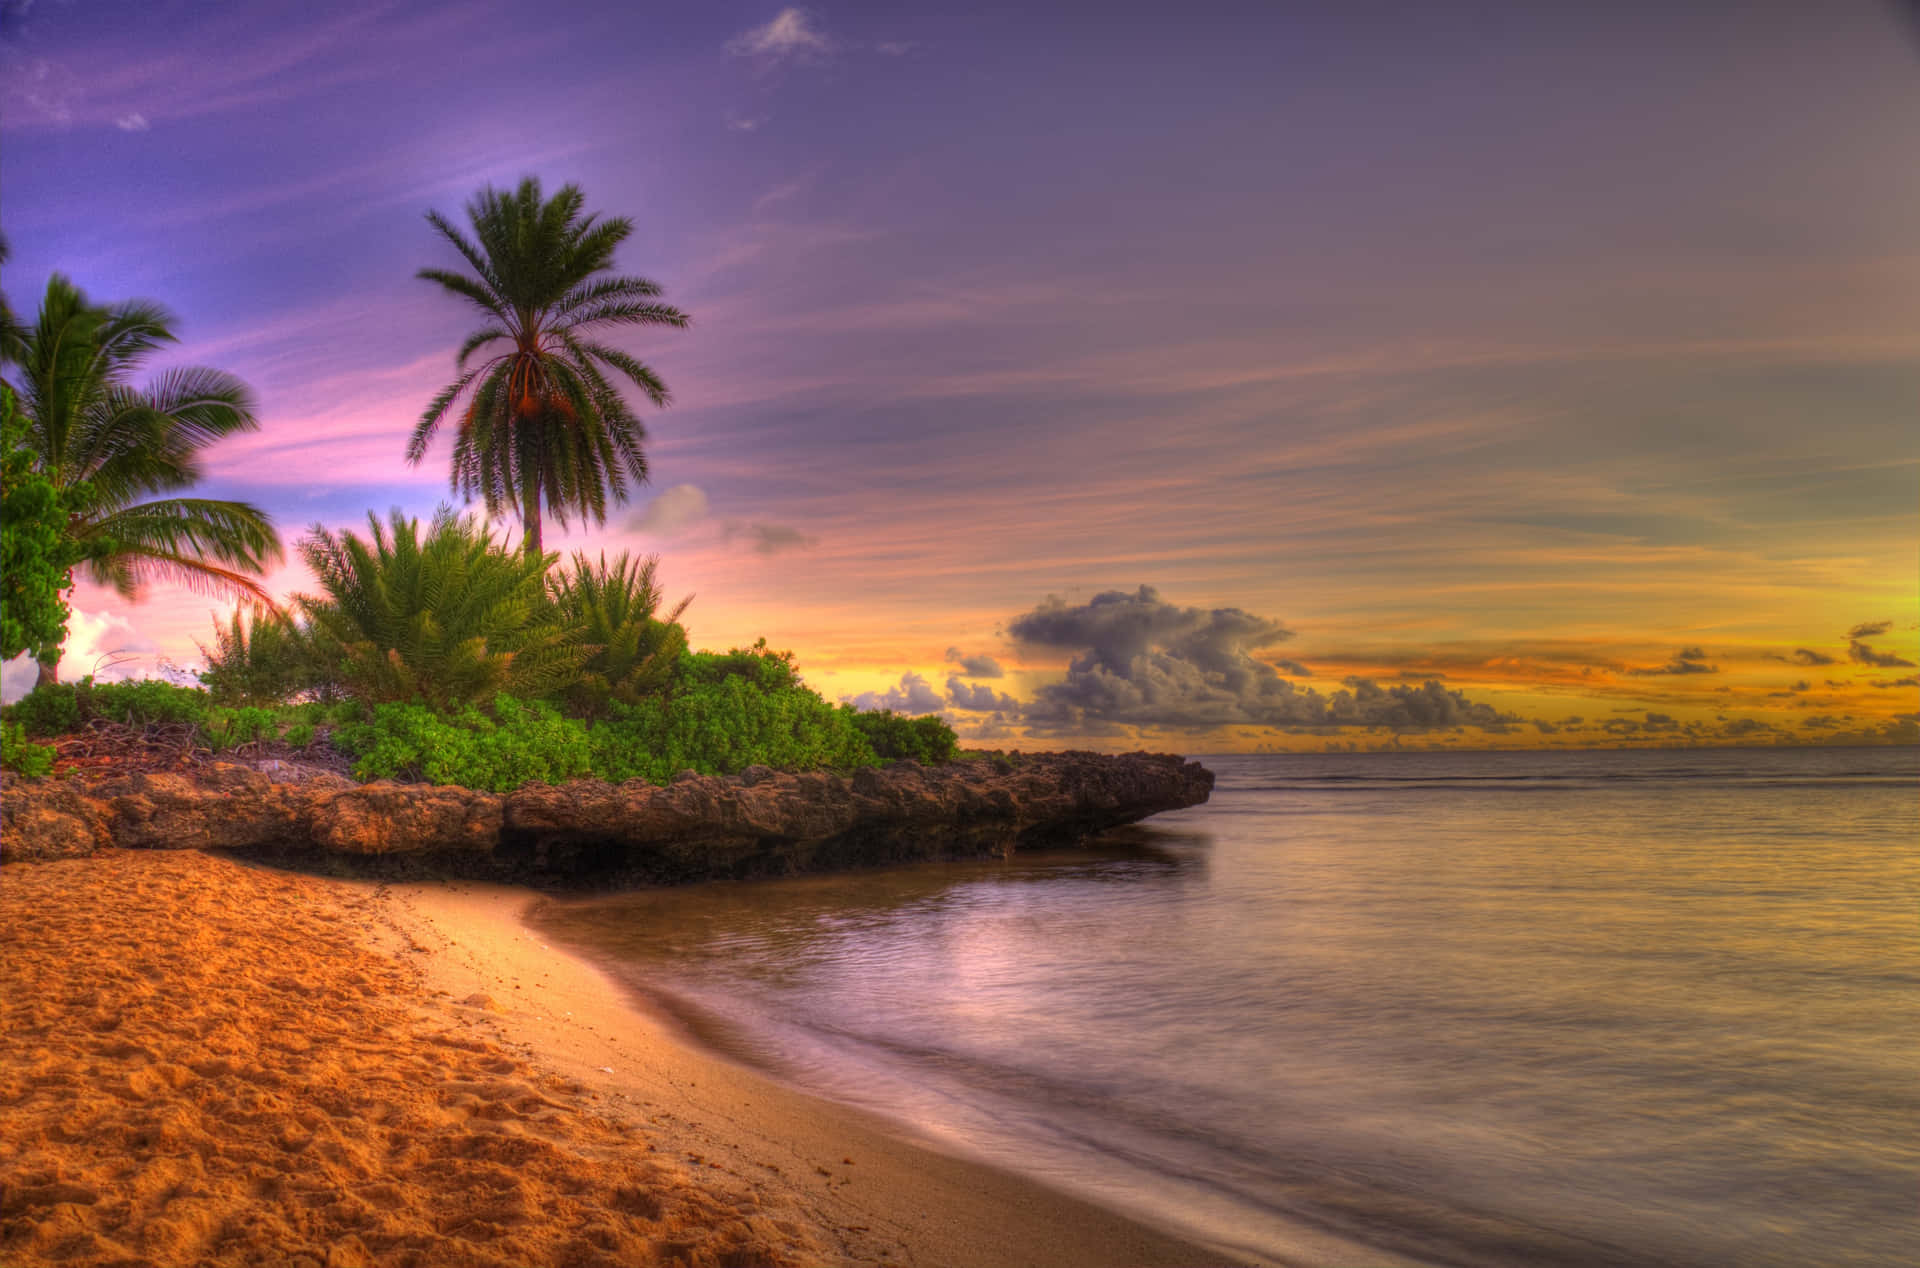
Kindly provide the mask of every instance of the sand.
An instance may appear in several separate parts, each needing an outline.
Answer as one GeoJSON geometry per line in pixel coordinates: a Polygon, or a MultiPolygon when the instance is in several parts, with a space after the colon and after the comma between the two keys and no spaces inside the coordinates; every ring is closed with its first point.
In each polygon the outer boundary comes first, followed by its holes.
{"type": "Polygon", "coordinates": [[[899,1265],[920,1268],[1198,1266],[1235,1261],[993,1169],[924,1150],[876,1119],[801,1094],[690,1046],[590,965],[547,945],[518,922],[529,892],[461,883],[389,885],[287,874],[195,852],[120,852],[0,871],[0,1264],[122,1265],[899,1265]]]}

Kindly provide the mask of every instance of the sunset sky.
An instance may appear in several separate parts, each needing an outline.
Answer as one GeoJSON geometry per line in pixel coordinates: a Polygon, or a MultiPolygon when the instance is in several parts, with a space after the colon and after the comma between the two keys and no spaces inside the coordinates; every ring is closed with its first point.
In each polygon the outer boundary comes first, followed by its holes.
{"type": "MultiPolygon", "coordinates": [[[[635,220],[619,269],[657,279],[694,326],[622,340],[667,379],[674,405],[646,415],[653,483],[600,527],[549,528],[548,546],[654,552],[697,646],[787,647],[827,698],[945,711],[969,741],[993,746],[1221,749],[1920,740],[1920,38],[1884,3],[1084,4],[195,3],[13,0],[0,50],[0,223],[14,251],[3,287],[28,315],[55,270],[99,300],[157,299],[180,318],[178,362],[219,366],[254,386],[262,428],[210,452],[208,493],[264,505],[291,546],[311,524],[362,528],[367,509],[428,513],[449,495],[444,441],[419,469],[403,463],[405,438],[475,319],[414,270],[458,265],[424,218],[526,175],[582,185],[590,208],[635,220]]],[[[165,588],[132,605],[82,585],[65,673],[84,674],[114,649],[191,665],[221,603],[165,588]]],[[[276,593],[311,585],[290,551],[276,593]]]]}

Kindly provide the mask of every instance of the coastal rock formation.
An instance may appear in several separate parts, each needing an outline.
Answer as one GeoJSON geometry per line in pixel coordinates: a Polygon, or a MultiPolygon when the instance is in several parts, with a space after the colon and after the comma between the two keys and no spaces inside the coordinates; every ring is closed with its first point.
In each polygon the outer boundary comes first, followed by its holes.
{"type": "Polygon", "coordinates": [[[216,764],[190,773],[78,774],[62,779],[7,779],[0,803],[0,862],[75,857],[104,847],[221,849],[368,858],[402,856],[472,874],[615,874],[627,880],[665,881],[788,873],[922,859],[1006,855],[1024,846],[1072,843],[1094,833],[1208,799],[1214,776],[1201,766],[1170,755],[1067,752],[961,762],[928,768],[907,760],[846,775],[752,767],[732,778],[684,773],[668,786],[583,780],[556,786],[529,785],[503,795],[452,787],[379,782],[361,785],[329,773],[216,764]]]}

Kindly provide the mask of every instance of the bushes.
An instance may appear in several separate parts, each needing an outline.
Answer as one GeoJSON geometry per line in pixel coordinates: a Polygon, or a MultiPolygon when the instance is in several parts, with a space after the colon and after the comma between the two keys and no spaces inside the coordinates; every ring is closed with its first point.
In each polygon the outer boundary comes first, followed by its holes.
{"type": "Polygon", "coordinates": [[[340,694],[337,666],[317,648],[310,627],[297,623],[283,612],[255,610],[244,617],[237,609],[226,627],[215,625],[213,648],[198,644],[208,668],[198,676],[214,701],[230,705],[271,705],[306,697],[327,702],[340,694]]]}
{"type": "Polygon", "coordinates": [[[415,704],[390,703],[376,706],[368,723],[342,728],[335,736],[342,747],[359,758],[353,771],[358,779],[402,778],[502,792],[532,781],[555,783],[592,773],[591,750],[585,723],[563,717],[547,704],[523,702],[503,693],[495,698],[492,716],[471,705],[449,715],[415,704]]]}
{"type": "Polygon", "coordinates": [[[211,704],[204,690],[176,686],[156,679],[100,683],[89,677],[72,684],[49,684],[38,687],[6,710],[9,721],[21,725],[27,734],[43,737],[67,734],[96,719],[132,725],[187,723],[205,725],[211,704]]]}
{"type": "Polygon", "coordinates": [[[847,715],[881,761],[912,759],[924,765],[935,765],[955,760],[957,753],[957,735],[938,714],[911,718],[891,711],[863,712],[845,708],[847,715]]]}
{"type": "Polygon", "coordinates": [[[52,772],[56,756],[55,746],[36,743],[28,739],[24,725],[14,721],[0,722],[0,767],[28,777],[41,777],[52,772]]]}
{"type": "Polygon", "coordinates": [[[319,653],[337,667],[345,689],[366,702],[418,702],[451,712],[506,691],[531,698],[563,689],[576,679],[585,654],[562,624],[546,590],[550,557],[507,550],[471,520],[442,507],[422,538],[419,522],[395,510],[386,526],[369,514],[370,538],[315,528],[301,544],[302,556],[321,582],[327,597],[301,600],[319,653]]]}
{"type": "Polygon", "coordinates": [[[633,704],[665,688],[687,647],[686,635],[678,621],[691,599],[681,601],[664,620],[654,617],[660,598],[656,581],[657,557],[634,561],[624,552],[609,565],[603,553],[596,565],[577,552],[571,568],[557,573],[549,584],[560,622],[586,654],[576,681],[560,690],[561,697],[575,716],[595,717],[612,704],[633,704]]]}

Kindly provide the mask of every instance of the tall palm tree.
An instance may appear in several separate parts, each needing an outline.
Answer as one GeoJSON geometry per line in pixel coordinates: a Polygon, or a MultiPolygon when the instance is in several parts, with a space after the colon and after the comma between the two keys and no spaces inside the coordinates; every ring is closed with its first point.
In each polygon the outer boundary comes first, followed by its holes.
{"type": "MultiPolygon", "coordinates": [[[[257,429],[251,394],[244,382],[217,370],[191,366],[166,371],[144,390],[127,381],[151,351],[176,339],[170,313],[140,300],[108,307],[94,306],[69,280],[57,273],[49,281],[36,325],[22,330],[6,352],[19,371],[15,386],[27,424],[25,443],[54,486],[81,494],[68,520],[67,535],[83,550],[88,577],[133,599],[148,581],[169,580],[204,591],[271,602],[255,578],[283,552],[269,517],[250,503],[164,495],[188,488],[201,479],[200,450],[230,434],[257,429]]],[[[58,648],[40,662],[40,682],[57,681],[58,648]]]]}
{"type": "Polygon", "coordinates": [[[488,188],[467,205],[471,239],[435,211],[427,213],[430,224],[466,260],[474,275],[429,268],[416,274],[480,308],[487,322],[466,339],[456,357],[456,380],[435,397],[416,424],[406,453],[410,464],[422,461],[438,427],[456,401],[471,393],[459,419],[452,455],[452,487],[465,498],[480,497],[490,513],[512,506],[522,519],[526,551],[541,552],[543,506],[564,525],[573,512],[603,524],[609,495],[616,504],[648,476],[642,424],[607,372],[628,380],[657,408],[668,404],[668,390],[653,369],[628,353],[600,341],[599,330],[622,325],[686,327],[688,315],[657,300],[661,287],[642,277],[609,276],[613,251],[633,230],[629,219],[582,215],[583,194],[571,183],[545,201],[538,180],[528,177],[511,193],[488,188]],[[488,358],[469,370],[469,361],[484,350],[488,358]]]}

